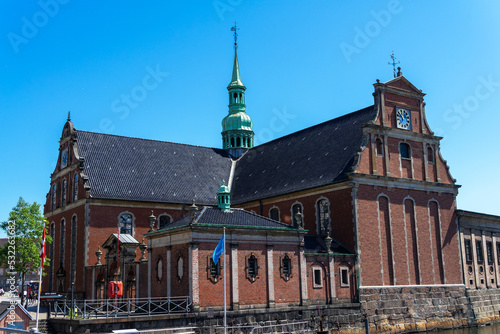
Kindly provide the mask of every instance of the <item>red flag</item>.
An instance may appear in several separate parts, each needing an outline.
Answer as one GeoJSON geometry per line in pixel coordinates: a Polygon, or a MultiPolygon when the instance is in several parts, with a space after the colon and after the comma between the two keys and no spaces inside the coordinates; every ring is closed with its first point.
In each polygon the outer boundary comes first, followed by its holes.
{"type": "Polygon", "coordinates": [[[40,250],[41,266],[43,267],[44,262],[45,258],[45,229],[44,227],[42,241],[40,250]]]}

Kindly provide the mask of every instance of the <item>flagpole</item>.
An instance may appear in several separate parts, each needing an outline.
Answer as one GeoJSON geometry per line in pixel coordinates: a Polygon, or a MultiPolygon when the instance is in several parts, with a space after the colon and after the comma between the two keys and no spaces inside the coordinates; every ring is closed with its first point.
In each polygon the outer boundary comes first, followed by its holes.
{"type": "Polygon", "coordinates": [[[227,326],[226,307],[226,251],[225,232],[225,226],[224,229],[224,236],[223,234],[224,242],[224,333],[226,334],[227,326]]]}
{"type": "Polygon", "coordinates": [[[35,328],[38,330],[39,311],[40,304],[40,300],[42,281],[42,280],[43,262],[42,260],[42,263],[39,272],[40,270],[39,277],[39,284],[38,295],[37,308],[36,319],[36,323],[35,328]]]}
{"type": "Polygon", "coordinates": [[[40,253],[41,263],[39,273],[39,280],[38,297],[37,306],[36,319],[36,323],[35,328],[37,332],[38,328],[39,316],[40,301],[42,282],[42,278],[43,266],[45,258],[45,227],[44,227],[42,239],[42,243],[40,253]]]}

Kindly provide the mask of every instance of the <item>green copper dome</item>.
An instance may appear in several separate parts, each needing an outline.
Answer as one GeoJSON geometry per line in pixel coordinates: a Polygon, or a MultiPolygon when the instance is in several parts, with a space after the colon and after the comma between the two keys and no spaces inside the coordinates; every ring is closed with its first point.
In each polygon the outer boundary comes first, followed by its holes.
{"type": "Polygon", "coordinates": [[[229,193],[229,188],[225,185],[225,181],[223,180],[222,184],[218,189],[218,194],[225,193],[229,193]]]}
{"type": "Polygon", "coordinates": [[[251,118],[244,112],[238,112],[227,115],[222,122],[222,127],[224,131],[239,130],[252,131],[253,124],[251,118]]]}

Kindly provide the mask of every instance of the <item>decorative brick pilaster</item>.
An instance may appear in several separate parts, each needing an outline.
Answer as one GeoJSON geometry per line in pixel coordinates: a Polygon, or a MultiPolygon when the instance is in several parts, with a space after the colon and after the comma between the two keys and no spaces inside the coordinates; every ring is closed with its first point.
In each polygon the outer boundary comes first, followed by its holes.
{"type": "Polygon", "coordinates": [[[189,278],[190,286],[189,284],[190,295],[192,302],[193,307],[193,311],[199,311],[199,301],[200,303],[199,296],[199,260],[198,251],[199,253],[198,243],[193,242],[189,244],[189,278]]]}
{"type": "Polygon", "coordinates": [[[301,245],[299,251],[299,259],[300,273],[301,295],[301,304],[303,305],[307,305],[309,304],[307,287],[307,269],[306,258],[304,253],[304,249],[303,245],[301,245]]]}
{"type": "Polygon", "coordinates": [[[239,310],[239,293],[238,270],[238,243],[230,243],[231,253],[231,280],[232,302],[232,310],[239,310]]]}
{"type": "Polygon", "coordinates": [[[267,250],[266,254],[267,262],[267,277],[268,299],[268,307],[273,308],[271,307],[275,307],[275,303],[274,282],[274,278],[273,271],[274,273],[273,256],[273,245],[267,245],[267,250]]]}

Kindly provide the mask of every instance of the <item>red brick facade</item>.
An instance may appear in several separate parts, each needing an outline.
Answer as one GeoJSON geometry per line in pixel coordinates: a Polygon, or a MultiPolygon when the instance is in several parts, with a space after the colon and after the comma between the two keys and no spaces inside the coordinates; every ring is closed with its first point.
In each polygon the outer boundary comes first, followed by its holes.
{"type": "MultiPolygon", "coordinates": [[[[393,285],[437,285],[462,283],[455,211],[455,199],[458,189],[440,152],[439,143],[441,138],[434,135],[427,124],[422,92],[401,76],[386,83],[376,83],[374,96],[377,115],[369,124],[363,125],[364,145],[355,158],[355,167],[339,182],[240,204],[240,208],[268,217],[272,209],[279,209],[279,221],[293,225],[293,205],[299,205],[307,235],[314,236],[321,234],[318,203],[324,199],[327,204],[332,238],[347,250],[344,254],[304,252],[303,239],[289,244],[278,241],[271,246],[259,231],[240,238],[225,255],[229,292],[226,303],[235,307],[268,306],[276,304],[331,303],[338,299],[355,300],[358,293],[356,288],[393,285]],[[285,280],[280,273],[280,264],[286,253],[292,261],[292,275],[285,280]],[[259,273],[255,279],[249,279],[247,271],[248,259],[253,254],[257,260],[259,273]],[[410,126],[404,127],[398,119],[402,109],[408,113],[410,126]]],[[[95,253],[111,233],[116,233],[119,216],[125,212],[133,217],[133,236],[139,243],[150,228],[148,218],[153,210],[155,215],[168,214],[174,221],[184,216],[188,205],[96,199],[89,197],[89,184],[75,148],[74,129],[69,121],[64,128],[57,167],[51,177],[51,186],[45,206],[45,213],[51,223],[54,241],[52,274],[45,276],[44,291],[66,290],[70,285],[71,258],[75,259],[75,288],[88,298],[97,298],[90,291],[88,266],[93,266],[97,260],[95,253]],[[66,223],[63,268],[65,272],[64,285],[58,286],[56,274],[61,264],[61,221],[66,223]],[[71,227],[76,216],[76,240],[72,241],[71,227]],[[73,195],[74,174],[78,175],[76,199],[73,195]],[[67,167],[61,162],[66,148],[69,153],[67,167]]],[[[210,257],[218,241],[212,231],[203,237],[184,232],[180,242],[168,241],[176,232],[157,234],[149,240],[149,262],[151,277],[146,277],[143,263],[138,273],[141,296],[191,296],[196,307],[222,306],[222,275],[215,280],[210,274],[210,257]],[[162,274],[155,271],[161,259],[162,274]]]]}

